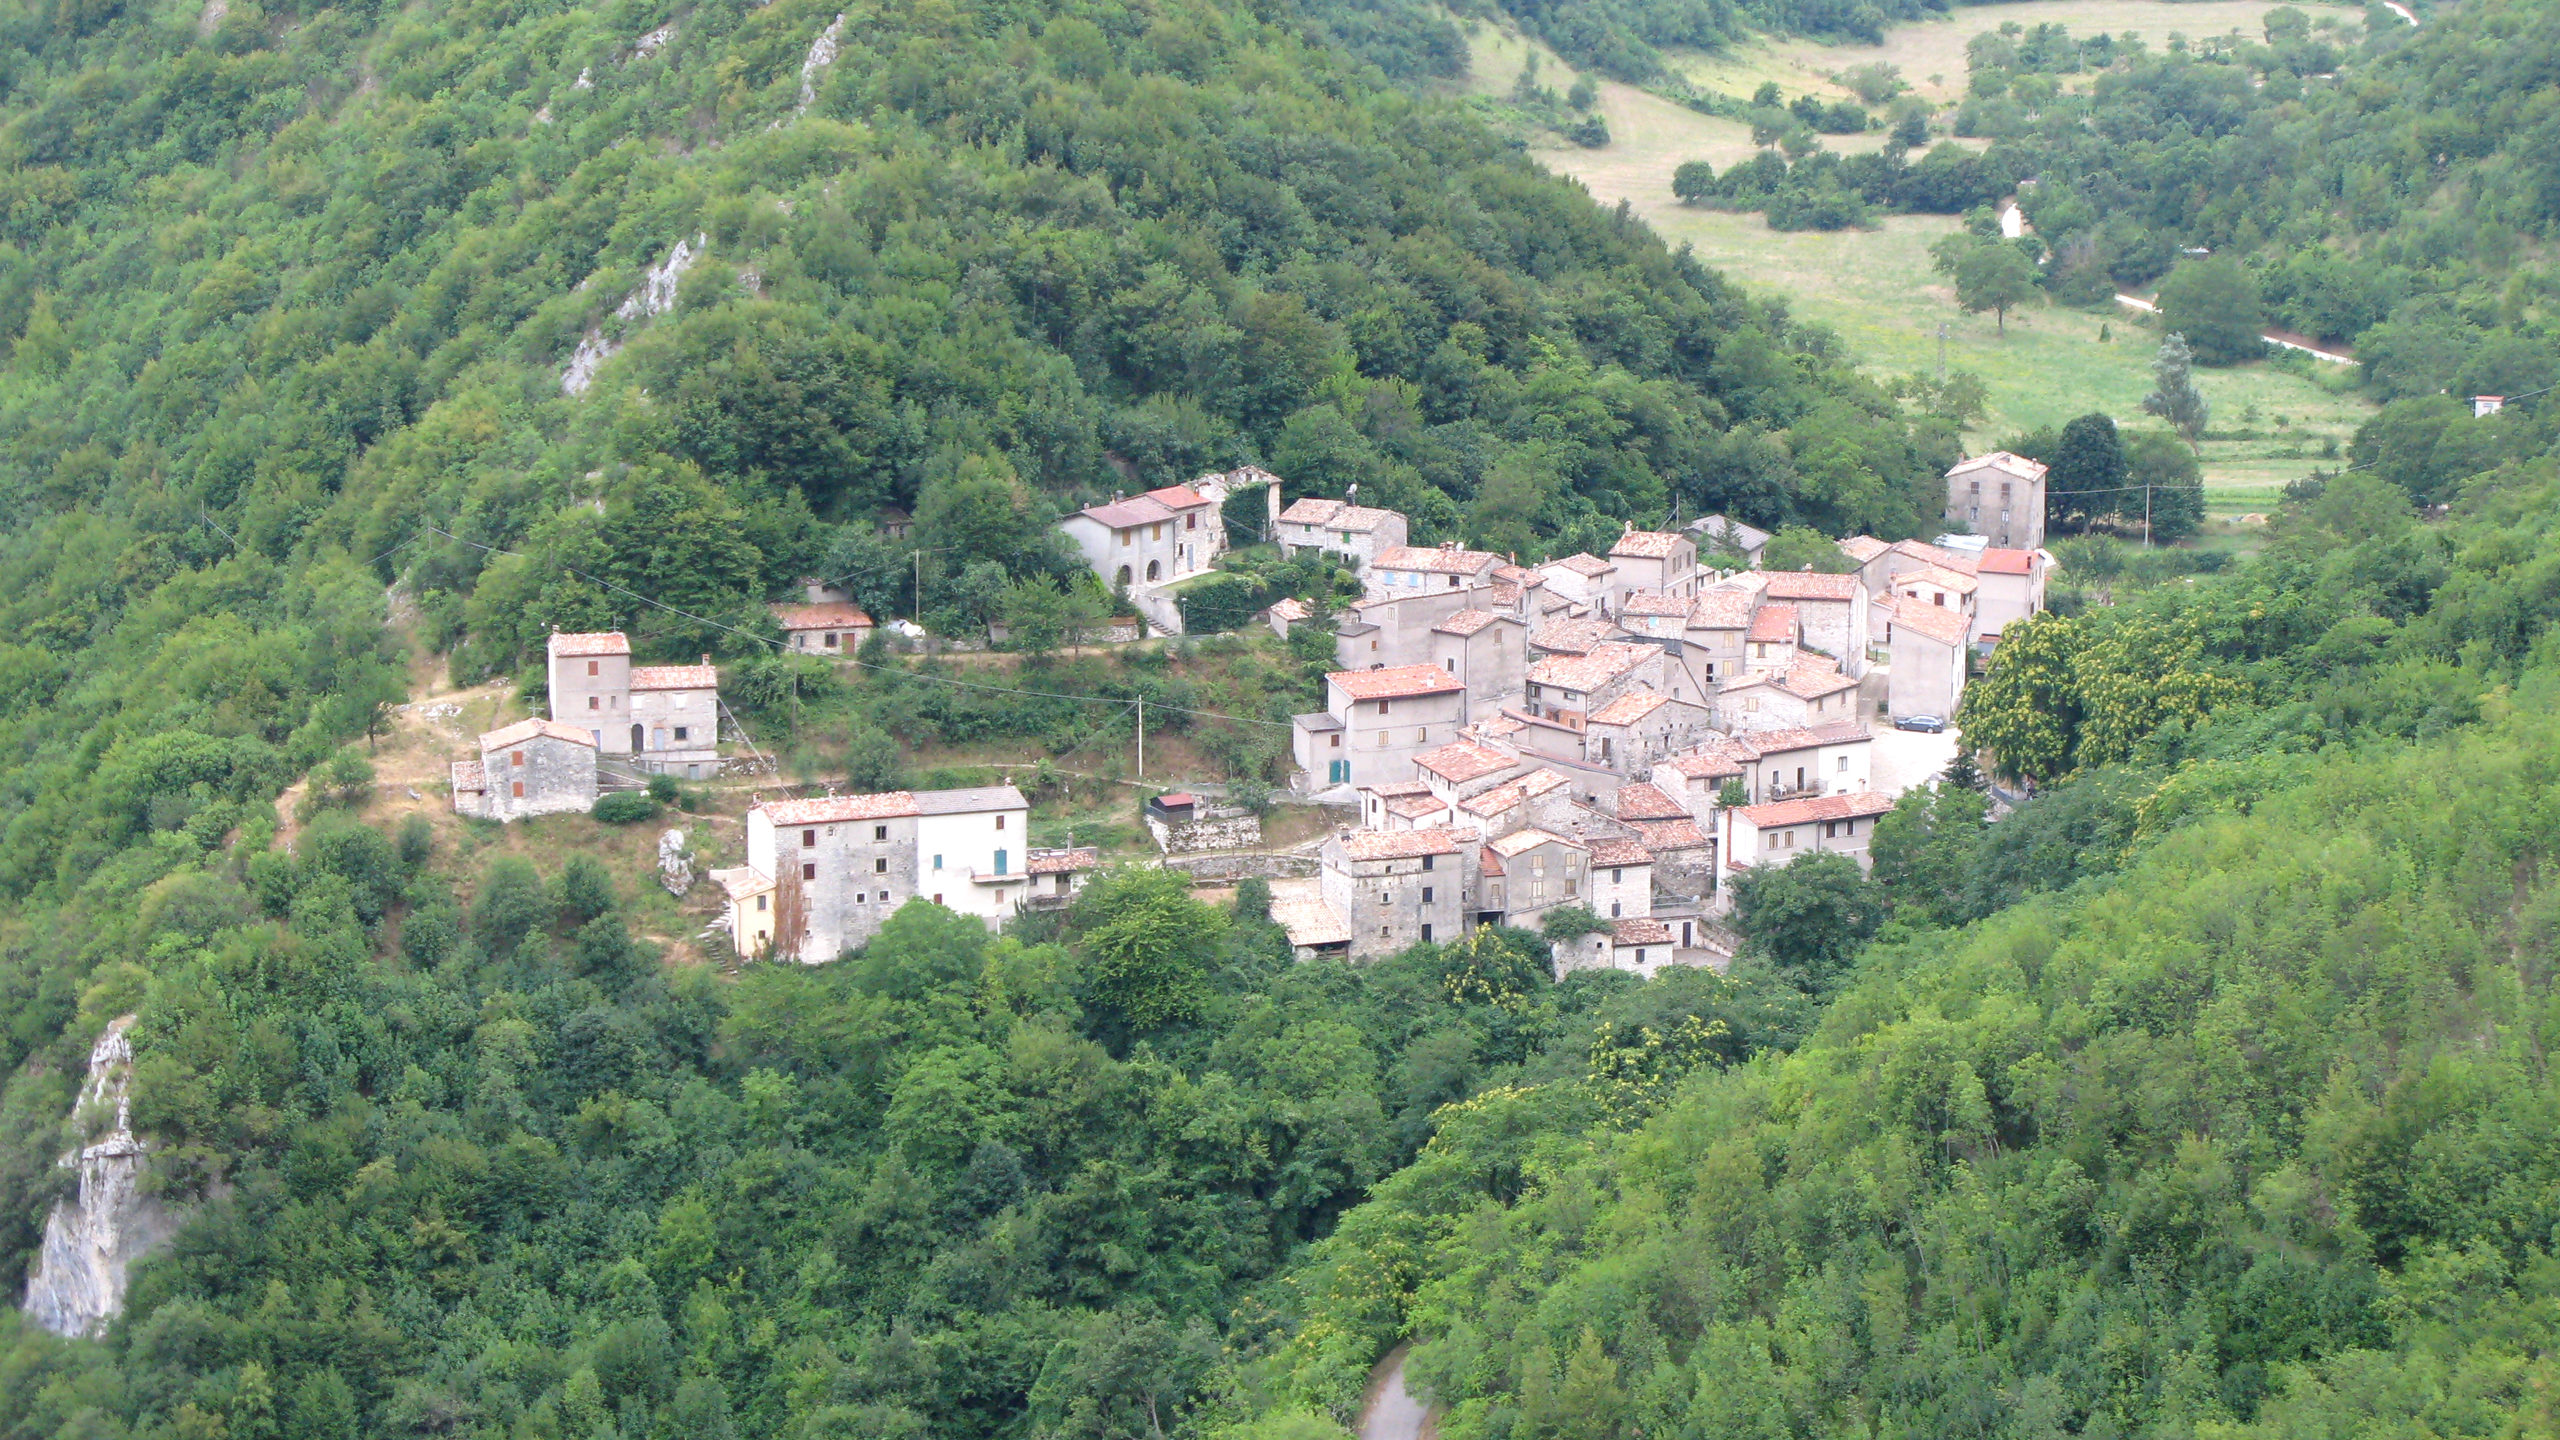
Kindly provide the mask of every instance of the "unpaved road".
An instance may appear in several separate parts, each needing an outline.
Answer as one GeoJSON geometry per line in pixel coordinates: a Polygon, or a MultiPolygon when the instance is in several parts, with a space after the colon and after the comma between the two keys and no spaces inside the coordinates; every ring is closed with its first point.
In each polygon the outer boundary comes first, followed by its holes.
{"type": "Polygon", "coordinates": [[[1373,1373],[1359,1420],[1358,1440],[1436,1440],[1436,1428],[1426,1408],[1411,1395],[1404,1384],[1404,1363],[1409,1346],[1399,1345],[1380,1361],[1373,1373]]]}

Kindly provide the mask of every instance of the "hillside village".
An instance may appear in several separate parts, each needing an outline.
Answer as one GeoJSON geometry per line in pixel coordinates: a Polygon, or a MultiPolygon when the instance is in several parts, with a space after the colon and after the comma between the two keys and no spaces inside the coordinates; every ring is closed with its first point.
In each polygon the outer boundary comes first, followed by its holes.
{"type": "MultiPolygon", "coordinates": [[[[1947,471],[1946,525],[1934,542],[1843,537],[1839,571],[1761,569],[1768,533],[1716,514],[1667,532],[1626,528],[1604,555],[1572,554],[1533,565],[1455,544],[1411,545],[1408,517],[1347,498],[1280,501],[1281,478],[1252,467],[1075,511],[1059,525],[1088,565],[1138,615],[1115,638],[1182,629],[1174,583],[1211,571],[1229,550],[1227,501],[1256,493],[1264,534],[1288,557],[1320,556],[1357,580],[1360,594],[1329,617],[1336,667],[1324,676],[1324,706],[1290,721],[1288,798],[1345,817],[1317,846],[1315,875],[1276,880],[1273,913],[1300,957],[1371,958],[1491,925],[1548,930],[1562,971],[1729,964],[1737,942],[1722,922],[1738,872],[1820,851],[1865,859],[1875,823],[1910,785],[1929,783],[1954,749],[1947,732],[1968,676],[2010,622],[2041,611],[2053,557],[2042,548],[2044,466],[1999,452],[1947,471]]],[[[752,800],[745,818],[745,863],[710,871],[738,954],[824,962],[866,943],[898,907],[917,897],[998,927],[1017,913],[1066,905],[1104,861],[1096,846],[1031,846],[1029,799],[1006,785],[752,800]]],[[[481,734],[477,756],[451,765],[454,810],[498,822],[588,810],[613,791],[722,774],[743,735],[721,701],[715,665],[636,666],[624,634],[552,633],[546,645],[547,714],[481,734]]],[[[812,581],[805,601],[770,607],[790,653],[849,659],[882,627],[839,591],[812,581]]],[[[1185,792],[1149,804],[1159,843],[1219,812],[1185,792]]],[[[1259,617],[1281,635],[1318,617],[1294,596],[1259,617]]]]}

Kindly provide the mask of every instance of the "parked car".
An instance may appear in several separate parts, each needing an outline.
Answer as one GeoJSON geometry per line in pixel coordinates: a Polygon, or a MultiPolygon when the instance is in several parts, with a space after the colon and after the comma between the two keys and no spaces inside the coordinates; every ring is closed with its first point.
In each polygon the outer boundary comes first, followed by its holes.
{"type": "Polygon", "coordinates": [[[1926,714],[1917,714],[1898,718],[1894,723],[1898,730],[1935,734],[1943,733],[1947,724],[1943,717],[1926,714]]]}

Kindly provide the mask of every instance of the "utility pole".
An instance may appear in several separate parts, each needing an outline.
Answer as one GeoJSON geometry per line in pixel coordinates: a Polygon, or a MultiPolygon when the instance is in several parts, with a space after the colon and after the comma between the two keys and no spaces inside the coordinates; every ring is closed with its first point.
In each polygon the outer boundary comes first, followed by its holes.
{"type": "Polygon", "coordinates": [[[1136,701],[1136,752],[1138,777],[1143,781],[1146,772],[1145,757],[1144,701],[1142,696],[1136,701]]]}
{"type": "Polygon", "coordinates": [[[1937,328],[1937,380],[1943,386],[1947,379],[1946,344],[1949,332],[1949,325],[1943,320],[1937,328]]]}
{"type": "Polygon", "coordinates": [[[2144,487],[2145,501],[2145,549],[2152,548],[2152,487],[2147,481],[2144,487]]]}
{"type": "Polygon", "coordinates": [[[914,621],[921,628],[923,601],[922,562],[923,550],[920,548],[914,552],[915,575],[914,590],[914,621]]]}

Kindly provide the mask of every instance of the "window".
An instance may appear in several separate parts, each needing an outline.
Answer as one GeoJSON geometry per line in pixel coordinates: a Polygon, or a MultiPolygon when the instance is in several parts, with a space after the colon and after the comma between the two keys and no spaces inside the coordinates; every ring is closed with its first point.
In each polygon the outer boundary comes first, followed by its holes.
{"type": "Polygon", "coordinates": [[[1427,872],[1435,869],[1436,863],[1436,856],[1426,855],[1422,857],[1422,869],[1427,872]]]}
{"type": "Polygon", "coordinates": [[[1434,937],[1434,926],[1426,921],[1420,928],[1420,939],[1427,943],[1432,941],[1434,937]]]}
{"type": "Polygon", "coordinates": [[[1006,817],[1000,814],[995,817],[994,828],[998,831],[1002,831],[1006,829],[1006,817]]]}
{"type": "Polygon", "coordinates": [[[770,896],[760,894],[756,897],[758,912],[764,912],[768,910],[770,896]]]}
{"type": "Polygon", "coordinates": [[[874,825],[874,842],[885,841],[889,838],[888,827],[884,825],[874,825]]]}
{"type": "Polygon", "coordinates": [[[1427,904],[1434,903],[1435,886],[1423,886],[1421,894],[1422,903],[1427,904]]]}
{"type": "Polygon", "coordinates": [[[1370,651],[1374,653],[1379,650],[1379,642],[1373,639],[1369,645],[1370,651]]]}
{"type": "Polygon", "coordinates": [[[1120,545],[1126,547],[1132,543],[1132,530],[1122,530],[1117,532],[1120,545]]]}
{"type": "Polygon", "coordinates": [[[1198,526],[1198,516],[1195,512],[1186,516],[1186,524],[1185,528],[1189,530],[1197,530],[1198,526]]]}
{"type": "Polygon", "coordinates": [[[883,857],[876,857],[874,861],[874,873],[884,875],[887,870],[887,859],[883,857]]]}
{"type": "Polygon", "coordinates": [[[586,673],[591,677],[599,675],[599,662],[594,660],[587,661],[586,673]]]}
{"type": "Polygon", "coordinates": [[[1849,768],[1849,757],[1845,755],[1837,756],[1836,769],[1838,773],[1846,773],[1849,768]]]}
{"type": "Polygon", "coordinates": [[[1342,737],[1338,732],[1329,737],[1330,741],[1330,748],[1340,748],[1342,743],[1342,737]]]}
{"type": "Polygon", "coordinates": [[[1449,673],[1454,674],[1455,666],[1455,657],[1444,657],[1444,669],[1449,673]]]}
{"type": "Polygon", "coordinates": [[[943,894],[936,892],[932,898],[932,902],[936,905],[942,905],[944,900],[943,894]]]}
{"type": "Polygon", "coordinates": [[[520,780],[512,782],[511,793],[514,798],[523,798],[525,791],[523,782],[520,780]]]}
{"type": "Polygon", "coordinates": [[[1448,588],[1457,588],[1460,582],[1458,577],[1453,575],[1448,578],[1448,588]]]}
{"type": "Polygon", "coordinates": [[[1427,743],[1427,727],[1418,727],[1416,733],[1416,741],[1418,744],[1423,743],[1427,743]]]}
{"type": "Polygon", "coordinates": [[[511,753],[511,765],[520,768],[526,765],[525,752],[518,750],[511,753]]]}
{"type": "Polygon", "coordinates": [[[837,632],[828,632],[824,638],[825,647],[834,648],[839,647],[839,637],[837,632]]]}
{"type": "Polygon", "coordinates": [[[1385,748],[1389,742],[1389,734],[1382,730],[1377,737],[1377,742],[1378,748],[1385,748]]]}
{"type": "Polygon", "coordinates": [[[1638,947],[1635,956],[1635,963],[1642,966],[1646,961],[1646,949],[1642,947],[1638,947]]]}
{"type": "Polygon", "coordinates": [[[1377,708],[1376,713],[1382,716],[1390,714],[1390,701],[1382,699],[1376,702],[1377,708]]]}
{"type": "Polygon", "coordinates": [[[803,829],[802,842],[803,848],[811,848],[816,845],[817,833],[815,829],[803,829]]]}
{"type": "Polygon", "coordinates": [[[673,728],[674,739],[679,742],[687,740],[689,735],[689,727],[679,726],[673,728]]]}
{"type": "Polygon", "coordinates": [[[1612,918],[1619,917],[1621,913],[1621,907],[1620,902],[1613,901],[1611,905],[1611,914],[1612,918]]]}
{"type": "Polygon", "coordinates": [[[1008,851],[1002,848],[994,850],[994,874],[1001,875],[1008,873],[1008,851]]]}
{"type": "Polygon", "coordinates": [[[593,695],[588,696],[590,710],[596,710],[601,708],[600,697],[593,695]]]}
{"type": "Polygon", "coordinates": [[[1162,536],[1162,527],[1161,522],[1150,526],[1150,537],[1151,541],[1160,540],[1162,536]]]}
{"type": "Polygon", "coordinates": [[[943,856],[940,854],[934,854],[932,861],[932,869],[939,872],[943,867],[943,856]]]}
{"type": "Polygon", "coordinates": [[[815,881],[817,868],[814,863],[803,863],[802,868],[802,876],[805,881],[815,881]]]}
{"type": "Polygon", "coordinates": [[[868,903],[868,892],[858,892],[855,898],[857,904],[863,904],[868,903]]]}
{"type": "Polygon", "coordinates": [[[1619,867],[1613,867],[1612,872],[1612,884],[1623,884],[1623,868],[1619,867]]]}

